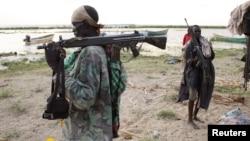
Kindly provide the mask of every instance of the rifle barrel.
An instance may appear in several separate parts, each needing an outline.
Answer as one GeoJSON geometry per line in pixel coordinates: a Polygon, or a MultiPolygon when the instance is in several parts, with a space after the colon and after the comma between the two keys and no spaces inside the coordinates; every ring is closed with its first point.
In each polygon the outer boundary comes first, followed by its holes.
{"type": "MultiPolygon", "coordinates": [[[[166,47],[166,45],[167,37],[162,35],[163,36],[146,36],[143,34],[136,32],[132,34],[131,34],[111,35],[107,36],[85,37],[85,38],[74,37],[67,40],[61,40],[59,41],[61,46],[64,48],[81,47],[83,47],[91,45],[101,45],[99,46],[114,44],[122,44],[121,48],[122,47],[129,47],[129,46],[131,42],[133,46],[135,44],[133,43],[146,42],[161,49],[165,49],[166,47]]],[[[45,44],[41,46],[36,47],[38,48],[36,49],[43,49],[47,46],[45,44]]]]}

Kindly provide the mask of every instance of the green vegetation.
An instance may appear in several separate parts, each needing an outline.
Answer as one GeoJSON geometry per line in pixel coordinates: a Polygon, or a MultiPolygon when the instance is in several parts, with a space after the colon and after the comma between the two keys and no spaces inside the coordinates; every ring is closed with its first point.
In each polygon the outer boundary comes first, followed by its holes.
{"type": "Polygon", "coordinates": [[[0,30],[33,30],[48,29],[72,29],[72,26],[68,25],[64,26],[23,26],[9,27],[0,27],[0,30]]]}
{"type": "MultiPolygon", "coordinates": [[[[163,66],[164,61],[171,55],[153,56],[139,56],[135,58],[133,58],[131,53],[129,52],[121,52],[121,59],[128,71],[131,69],[139,69],[144,71],[145,72],[150,72],[154,71],[154,72],[158,71],[160,73],[166,73],[168,70],[168,66],[164,65],[163,66]]],[[[42,70],[46,71],[50,70],[50,69],[45,60],[45,58],[40,59],[42,60],[36,61],[30,61],[26,58],[19,61],[14,61],[2,63],[2,65],[8,67],[8,69],[6,70],[0,70],[0,77],[6,75],[11,75],[19,72],[36,71],[40,71],[42,70]]],[[[216,58],[217,59],[229,56],[240,56],[244,55],[242,49],[217,49],[219,50],[215,50],[216,58]]],[[[176,64],[169,66],[171,68],[176,67],[176,69],[180,66],[177,64],[178,65],[174,65],[176,64]]],[[[154,79],[154,77],[148,75],[148,79],[154,79]]]]}
{"type": "Polygon", "coordinates": [[[16,131],[10,131],[12,132],[5,133],[5,138],[8,140],[14,139],[18,139],[20,137],[20,133],[16,131]]]}
{"type": "Polygon", "coordinates": [[[3,88],[2,90],[1,88],[0,96],[0,100],[3,99],[5,99],[9,97],[12,97],[12,94],[13,90],[8,88],[3,88]]]}
{"type": "MultiPolygon", "coordinates": [[[[166,67],[172,67],[174,66],[169,66],[163,65],[165,60],[171,55],[164,55],[156,57],[157,56],[139,56],[136,58],[131,59],[132,55],[131,54],[126,52],[122,52],[122,54],[121,59],[123,63],[124,61],[124,66],[126,67],[128,72],[131,71],[135,72],[136,73],[141,73],[137,71],[134,70],[143,70],[145,74],[146,73],[150,74],[152,72],[166,73],[167,71],[166,67]],[[129,60],[131,61],[128,61],[129,60]]],[[[157,79],[156,77],[152,76],[151,77],[150,75],[146,77],[149,79],[157,79]]]]}
{"type": "Polygon", "coordinates": [[[25,72],[35,71],[39,70],[39,71],[43,70],[47,70],[47,72],[49,68],[45,60],[45,58],[40,59],[42,60],[36,61],[30,61],[26,58],[24,59],[23,59],[19,61],[13,61],[2,63],[2,65],[7,67],[9,69],[4,70],[0,70],[0,77],[3,76],[10,76],[14,74],[25,72]]]}
{"type": "MultiPolygon", "coordinates": [[[[130,52],[121,52],[121,58],[128,73],[136,73],[140,74],[141,72],[137,70],[143,70],[144,73],[147,74],[146,77],[148,79],[158,79],[158,77],[156,76],[151,76],[150,73],[155,72],[160,74],[167,73],[171,70],[173,69],[177,70],[179,68],[179,64],[168,65],[164,65],[164,61],[171,55],[164,55],[156,57],[154,56],[139,56],[136,58],[131,59],[132,55],[130,52]]],[[[7,66],[9,68],[6,70],[0,70],[0,77],[6,76],[11,76],[16,74],[20,74],[28,72],[39,72],[39,73],[51,71],[44,58],[40,60],[35,62],[31,62],[27,63],[28,59],[24,59],[20,61],[8,62],[2,64],[3,66],[7,66]]],[[[238,57],[243,55],[243,53],[242,49],[217,49],[219,50],[215,50],[216,55],[216,59],[219,59],[225,57],[231,56],[232,57],[238,57]]],[[[244,95],[248,93],[247,91],[246,91],[242,88],[234,87],[227,85],[223,86],[215,85],[215,86],[214,90],[223,93],[230,93],[244,95]]],[[[235,74],[242,73],[243,70],[242,65],[238,64],[231,64],[229,65],[234,67],[229,70],[224,70],[231,74],[235,74]]],[[[11,96],[11,90],[5,89],[2,90],[0,94],[0,99],[6,98],[11,96]]],[[[44,90],[38,86],[38,87],[33,90],[36,92],[41,92],[44,90]]],[[[168,98],[172,99],[176,99],[173,95],[168,98]]],[[[224,69],[219,67],[218,65],[217,69],[224,69]]],[[[224,65],[228,65],[227,63],[224,65]]]]}
{"type": "Polygon", "coordinates": [[[243,96],[249,95],[249,91],[246,91],[242,88],[238,88],[240,87],[226,85],[222,86],[215,85],[214,90],[215,91],[226,94],[235,94],[243,96]]]}
{"type": "MultiPolygon", "coordinates": [[[[104,29],[107,28],[187,28],[187,26],[185,25],[144,25],[126,24],[107,24],[109,25],[105,25],[104,29]]],[[[72,25],[53,25],[49,26],[40,25],[42,26],[36,25],[38,26],[25,26],[7,27],[0,27],[0,30],[30,30],[47,29],[72,29],[72,25]]],[[[212,26],[214,25],[208,26],[204,26],[200,25],[202,29],[203,28],[212,28],[223,29],[227,27],[225,26],[212,26]]]]}
{"type": "Polygon", "coordinates": [[[155,76],[150,75],[145,78],[150,79],[159,79],[159,77],[155,77],[155,76]]]}
{"type": "Polygon", "coordinates": [[[155,141],[157,140],[153,138],[153,135],[146,135],[148,136],[144,136],[144,137],[139,139],[139,141],[155,141]]]}
{"type": "Polygon", "coordinates": [[[157,117],[163,119],[175,119],[176,118],[176,114],[174,112],[170,111],[161,110],[161,111],[157,113],[157,117]]]}
{"type": "Polygon", "coordinates": [[[39,84],[35,89],[35,92],[38,93],[43,91],[43,90],[39,84]]]}
{"type": "Polygon", "coordinates": [[[166,95],[164,98],[165,101],[171,99],[169,100],[176,101],[178,99],[178,95],[176,93],[172,93],[174,94],[166,95]]]}
{"type": "Polygon", "coordinates": [[[216,49],[214,50],[216,57],[217,58],[221,58],[231,56],[242,56],[243,54],[243,50],[241,49],[216,49]]]}
{"type": "MultiPolygon", "coordinates": [[[[139,69],[144,71],[145,72],[153,72],[151,71],[162,73],[166,73],[168,70],[168,66],[164,65],[163,64],[165,60],[169,57],[171,57],[170,55],[154,56],[139,56],[135,58],[133,58],[132,54],[129,52],[123,52],[122,50],[121,55],[121,59],[128,71],[131,69],[139,69]]],[[[11,75],[20,72],[35,71],[39,71],[43,70],[45,71],[49,71],[50,69],[45,60],[45,58],[40,59],[42,60],[36,61],[30,61],[26,58],[19,61],[14,61],[2,63],[2,65],[8,67],[8,69],[6,70],[0,70],[0,77],[6,75],[11,75]]],[[[240,56],[244,55],[242,49],[217,49],[219,50],[215,50],[216,58],[217,59],[229,56],[240,56]]],[[[169,65],[170,68],[174,68],[178,69],[179,65],[173,64],[175,65],[169,65]]],[[[148,75],[148,79],[154,79],[154,77],[148,75]]]]}
{"type": "Polygon", "coordinates": [[[16,101],[18,102],[13,103],[9,109],[9,111],[10,111],[15,115],[20,115],[26,112],[26,108],[22,103],[21,101],[16,101]]]}

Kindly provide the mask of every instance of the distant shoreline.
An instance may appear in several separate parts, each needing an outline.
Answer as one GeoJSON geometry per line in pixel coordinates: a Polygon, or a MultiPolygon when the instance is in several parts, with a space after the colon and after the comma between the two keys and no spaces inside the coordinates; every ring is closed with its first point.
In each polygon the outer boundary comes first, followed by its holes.
{"type": "MultiPolygon", "coordinates": [[[[15,26],[11,25],[13,26],[4,26],[0,27],[0,30],[28,30],[45,29],[72,29],[72,25],[31,25],[27,26],[26,24],[25,26],[19,25],[15,26]]],[[[125,24],[108,24],[103,27],[105,28],[187,28],[187,26],[185,25],[143,25],[125,24]]],[[[211,28],[224,29],[227,27],[225,26],[216,26],[210,25],[212,26],[203,25],[205,26],[199,25],[203,28],[211,28]]]]}

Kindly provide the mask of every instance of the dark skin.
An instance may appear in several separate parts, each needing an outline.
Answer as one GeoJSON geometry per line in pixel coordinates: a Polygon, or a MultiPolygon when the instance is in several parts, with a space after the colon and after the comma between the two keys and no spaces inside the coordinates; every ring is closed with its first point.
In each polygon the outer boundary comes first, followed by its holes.
{"type": "Polygon", "coordinates": [[[88,24],[88,22],[84,20],[85,21],[80,22],[76,22],[72,23],[73,27],[73,30],[72,30],[75,36],[78,37],[88,37],[99,36],[99,33],[98,33],[96,28],[88,24]]]}
{"type": "MultiPolygon", "coordinates": [[[[87,21],[88,20],[84,20],[80,22],[74,22],[72,23],[73,27],[73,28],[72,32],[73,31],[75,36],[78,37],[88,37],[99,36],[100,32],[99,34],[99,29],[96,27],[91,26],[87,21]]],[[[89,16],[97,23],[99,19],[98,13],[97,12],[94,8],[87,5],[84,6],[84,7],[89,16]]]]}
{"type": "Polygon", "coordinates": [[[195,36],[197,41],[199,42],[199,39],[201,35],[201,30],[199,26],[193,26],[192,30],[193,29],[194,36],[195,36]]]}

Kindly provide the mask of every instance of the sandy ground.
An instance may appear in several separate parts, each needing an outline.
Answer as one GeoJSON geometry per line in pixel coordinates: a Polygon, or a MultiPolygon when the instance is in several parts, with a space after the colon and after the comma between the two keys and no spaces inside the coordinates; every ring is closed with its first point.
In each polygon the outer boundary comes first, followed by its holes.
{"type": "MultiPolygon", "coordinates": [[[[158,141],[207,141],[207,134],[208,124],[217,124],[220,117],[227,112],[238,107],[240,107],[246,115],[250,116],[250,101],[249,96],[245,97],[244,103],[231,101],[229,103],[225,101],[212,98],[208,111],[201,109],[198,115],[205,123],[197,123],[200,128],[199,130],[193,129],[187,125],[187,102],[175,103],[178,92],[181,78],[180,69],[180,63],[174,64],[165,64],[163,59],[162,62],[157,62],[149,61],[145,62],[144,68],[136,66],[131,67],[129,64],[125,64],[129,78],[128,79],[129,82],[126,90],[122,95],[120,115],[121,120],[120,137],[113,141],[153,141],[152,136],[154,132],[158,132],[158,141]],[[171,111],[177,116],[172,119],[166,119],[160,118],[157,114],[162,111],[171,111]],[[163,66],[163,69],[154,70],[158,65],[163,66]],[[144,71],[149,66],[151,69],[144,71]]],[[[62,141],[61,136],[61,128],[60,121],[56,120],[48,120],[42,119],[42,115],[45,109],[47,96],[49,96],[51,83],[51,73],[49,69],[44,72],[24,73],[20,73],[10,77],[0,78],[0,89],[1,93],[0,102],[0,141],[4,141],[8,139],[8,141],[46,141],[49,137],[53,137],[57,141],[62,141]]],[[[233,73],[236,68],[245,65],[236,57],[227,57],[214,60],[216,71],[216,85],[242,85],[243,82],[242,73],[233,73]]],[[[224,94],[214,91],[213,95],[226,97],[233,93],[224,94]]]]}

